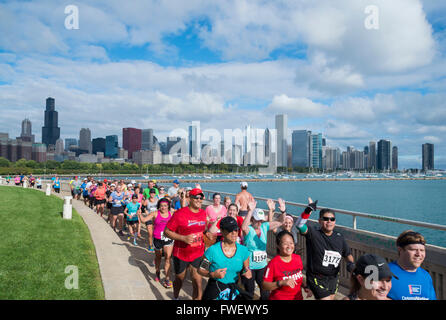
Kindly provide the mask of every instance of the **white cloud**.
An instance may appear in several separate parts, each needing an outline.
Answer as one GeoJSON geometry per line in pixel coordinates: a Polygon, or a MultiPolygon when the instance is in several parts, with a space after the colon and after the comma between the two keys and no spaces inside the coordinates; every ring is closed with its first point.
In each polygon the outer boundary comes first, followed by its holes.
{"type": "Polygon", "coordinates": [[[297,98],[291,98],[284,94],[274,96],[271,103],[267,108],[267,112],[276,113],[285,113],[291,118],[318,117],[322,117],[329,111],[327,106],[319,103],[316,103],[309,99],[301,97],[297,98]]]}

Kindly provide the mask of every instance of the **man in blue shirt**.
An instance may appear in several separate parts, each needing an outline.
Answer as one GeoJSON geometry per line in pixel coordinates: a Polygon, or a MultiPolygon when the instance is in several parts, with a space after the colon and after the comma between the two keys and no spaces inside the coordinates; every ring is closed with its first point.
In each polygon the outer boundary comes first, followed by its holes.
{"type": "Polygon", "coordinates": [[[425,239],[420,233],[409,230],[399,235],[396,242],[399,256],[396,262],[388,263],[392,272],[398,279],[392,278],[392,287],[388,295],[388,297],[394,300],[436,300],[436,294],[433,285],[432,279],[429,273],[421,267],[425,257],[425,239]]]}

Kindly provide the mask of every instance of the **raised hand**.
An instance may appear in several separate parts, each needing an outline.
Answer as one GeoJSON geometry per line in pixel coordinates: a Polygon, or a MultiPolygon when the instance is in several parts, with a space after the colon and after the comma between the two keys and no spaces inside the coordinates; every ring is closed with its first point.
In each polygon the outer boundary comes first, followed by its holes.
{"type": "Polygon", "coordinates": [[[310,196],[308,199],[308,203],[309,203],[305,210],[306,213],[311,213],[312,211],[316,211],[317,209],[317,204],[318,200],[317,200],[313,202],[313,201],[310,196]]]}
{"type": "Polygon", "coordinates": [[[286,205],[284,200],[280,198],[278,200],[279,205],[279,209],[281,212],[285,212],[286,210],[286,205]]]}
{"type": "Polygon", "coordinates": [[[272,199],[268,199],[267,201],[267,205],[269,209],[269,210],[274,211],[275,209],[275,203],[272,199]]]}
{"type": "Polygon", "coordinates": [[[254,199],[252,202],[251,200],[248,204],[248,209],[250,210],[254,210],[256,207],[257,203],[254,199]]]}

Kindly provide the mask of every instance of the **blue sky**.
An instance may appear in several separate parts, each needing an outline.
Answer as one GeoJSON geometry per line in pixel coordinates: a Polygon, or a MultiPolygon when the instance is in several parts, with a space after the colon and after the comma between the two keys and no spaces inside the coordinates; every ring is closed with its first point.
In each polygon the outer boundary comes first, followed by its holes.
{"type": "Polygon", "coordinates": [[[399,147],[400,168],[421,167],[421,144],[427,142],[435,143],[436,167],[446,169],[446,59],[446,4],[433,0],[376,0],[378,29],[367,29],[365,9],[371,2],[363,0],[316,1],[300,0],[255,1],[251,0],[133,1],[125,7],[119,0],[77,1],[62,3],[58,1],[42,0],[38,1],[0,1],[0,108],[2,112],[0,132],[8,132],[12,138],[19,135],[21,122],[26,115],[33,122],[33,132],[40,140],[45,98],[55,97],[60,121],[62,138],[78,137],[81,127],[90,127],[93,137],[122,133],[122,127],[152,128],[161,141],[176,128],[185,128],[194,120],[200,120],[203,128],[228,129],[243,128],[247,125],[258,128],[274,128],[274,114],[287,113],[289,130],[306,129],[323,133],[329,145],[343,149],[351,145],[360,149],[372,140],[389,139],[399,147]],[[79,30],[65,29],[67,14],[63,11],[67,5],[75,5],[79,10],[79,30]]]}

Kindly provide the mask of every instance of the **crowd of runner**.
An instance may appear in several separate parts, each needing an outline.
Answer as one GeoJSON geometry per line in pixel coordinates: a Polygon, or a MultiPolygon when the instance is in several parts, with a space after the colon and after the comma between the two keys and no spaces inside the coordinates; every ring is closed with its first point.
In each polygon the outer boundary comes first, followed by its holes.
{"type": "MultiPolygon", "coordinates": [[[[194,188],[180,188],[180,181],[174,180],[170,189],[157,185],[157,180],[150,180],[145,187],[141,183],[118,181],[96,181],[90,177],[83,179],[75,176],[69,183],[72,195],[105,219],[118,234],[137,245],[141,235],[141,226],[146,225],[148,251],[155,254],[156,281],[168,288],[173,288],[174,299],[178,299],[187,271],[190,272],[193,288],[192,299],[197,300],[250,300],[256,298],[263,300],[303,300],[312,296],[319,300],[334,300],[338,290],[341,261],[345,260],[346,269],[351,275],[350,291],[344,300],[437,300],[431,276],[421,265],[424,261],[426,240],[420,233],[408,230],[400,234],[396,241],[398,260],[389,263],[383,258],[375,254],[364,254],[355,261],[350,249],[343,235],[335,229],[336,216],[334,211],[326,208],[318,209],[317,202],[308,197],[308,205],[298,217],[294,218],[286,212],[286,203],[281,199],[267,201],[268,211],[258,208],[255,199],[247,190],[248,184],[243,182],[234,202],[228,197],[223,198],[217,193],[212,196],[212,204],[203,209],[204,194],[199,185],[194,188]],[[267,252],[270,231],[274,232],[277,254],[270,259],[267,252]],[[306,245],[306,261],[305,274],[299,246],[298,234],[304,237],[306,245]],[[311,215],[319,209],[318,224],[306,224],[311,215]],[[161,276],[161,262],[164,257],[164,277],[161,276]],[[275,219],[276,202],[281,214],[275,219]],[[206,287],[202,287],[203,277],[209,278],[206,287]],[[254,296],[256,284],[259,289],[259,297],[254,296]],[[175,277],[171,279],[171,265],[175,277]]],[[[28,180],[30,186],[41,185],[40,179],[19,176],[13,180],[17,186],[28,180]]],[[[60,193],[60,179],[56,175],[52,180],[52,188],[60,193]]]]}

